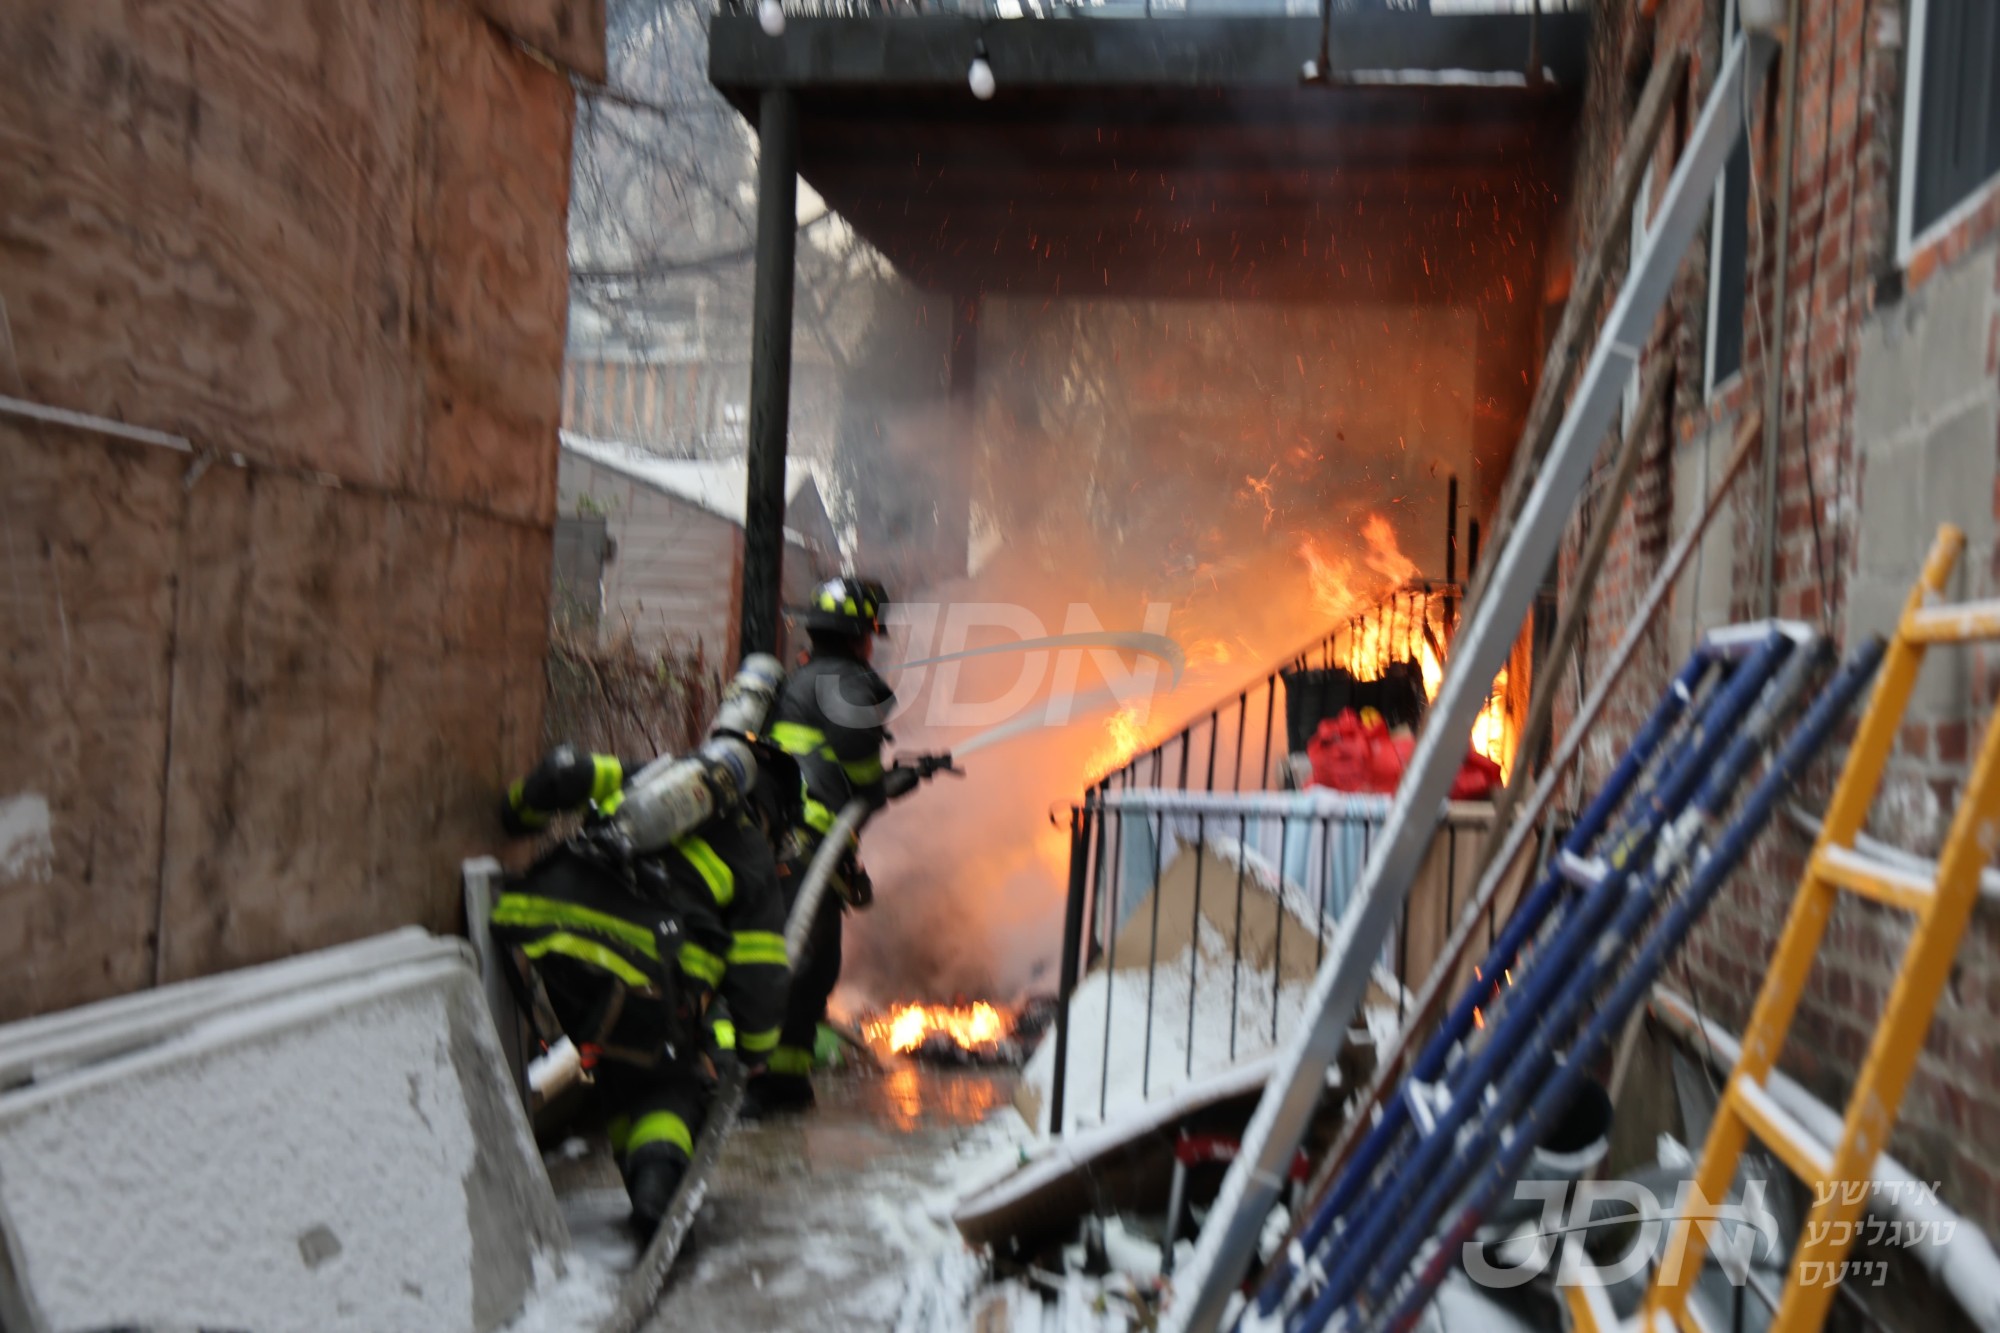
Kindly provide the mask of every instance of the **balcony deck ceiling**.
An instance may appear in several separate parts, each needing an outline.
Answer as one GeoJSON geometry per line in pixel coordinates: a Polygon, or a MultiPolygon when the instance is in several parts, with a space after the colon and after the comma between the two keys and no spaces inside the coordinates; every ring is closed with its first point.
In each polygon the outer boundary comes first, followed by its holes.
{"type": "Polygon", "coordinates": [[[1318,19],[1264,17],[986,21],[969,18],[792,19],[780,38],[765,36],[751,17],[719,16],[711,27],[710,78],[754,124],[763,89],[789,86],[799,99],[801,175],[912,280],[935,290],[1074,296],[1286,300],[1480,301],[1534,270],[1566,166],[1584,71],[1587,18],[1566,12],[1533,20],[1526,16],[1353,15],[1336,18],[1331,35],[1333,81],[1304,85],[1300,67],[1319,50],[1318,19]],[[966,73],[981,40],[999,85],[992,101],[975,100],[966,73]],[[1551,80],[1531,87],[1525,78],[1532,41],[1551,80]]]}

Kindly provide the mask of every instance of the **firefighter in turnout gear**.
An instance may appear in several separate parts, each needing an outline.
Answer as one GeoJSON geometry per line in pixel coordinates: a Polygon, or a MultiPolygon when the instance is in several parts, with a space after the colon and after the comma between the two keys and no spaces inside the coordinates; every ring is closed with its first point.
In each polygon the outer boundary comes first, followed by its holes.
{"type": "Polygon", "coordinates": [[[715,1081],[705,1046],[729,1047],[754,1072],[776,1048],[788,977],[783,937],[785,909],[777,874],[776,845],[799,820],[800,774],[788,755],[746,739],[755,755],[756,777],[739,800],[721,802],[706,820],[664,846],[633,853],[608,836],[642,769],[620,758],[559,746],[508,792],[502,820],[512,834],[533,833],[559,813],[585,809],[584,831],[549,850],[497,900],[493,913],[493,933],[523,966],[518,979],[552,1012],[592,1073],[600,1109],[631,1198],[633,1225],[646,1237],[657,1228],[685,1175],[715,1081]],[[729,1020],[710,1022],[709,1005],[720,996],[729,1020]]]}
{"type": "MultiPolygon", "coordinates": [[[[881,584],[845,576],[820,585],[804,618],[811,642],[810,658],[787,679],[772,715],[767,738],[795,758],[805,778],[804,823],[780,869],[788,910],[813,858],[841,809],[857,796],[876,808],[908,793],[937,766],[885,768],[882,755],[894,693],[870,665],[874,639],[884,632],[881,618],[888,599],[881,584]]],[[[850,847],[835,873],[833,888],[816,913],[792,983],[779,1043],[763,1073],[749,1082],[748,1110],[762,1111],[812,1105],[810,1075],[817,1032],[840,974],[843,911],[864,908],[872,901],[872,885],[859,859],[857,842],[850,847]]]]}

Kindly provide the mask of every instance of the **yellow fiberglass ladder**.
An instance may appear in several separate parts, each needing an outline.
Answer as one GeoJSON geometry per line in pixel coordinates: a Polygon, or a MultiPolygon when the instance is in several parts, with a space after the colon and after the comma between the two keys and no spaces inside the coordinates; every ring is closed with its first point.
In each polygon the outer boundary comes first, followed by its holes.
{"type": "MultiPolygon", "coordinates": [[[[1699,1199],[1722,1200],[1729,1189],[1748,1138],[1753,1133],[1815,1194],[1771,1328],[1771,1333],[1819,1329],[1838,1285],[1825,1276],[1840,1272],[1868,1191],[1842,1186],[1872,1179],[1877,1155],[1883,1152],[1979,890],[1980,873],[1994,851],[2000,806],[2000,709],[1990,720],[1937,863],[1884,862],[1855,849],[1929,647],[2000,639],[2000,600],[1955,604],[1938,601],[1966,540],[1957,527],[1942,526],[1891,640],[1878,682],[1854,740],[1712,1124],[1696,1177],[1699,1199]],[[1764,1086],[1778,1059],[1836,897],[1844,890],[1914,915],[1915,925],[1844,1116],[1839,1142],[1819,1142],[1769,1095],[1764,1086]]],[[[1677,1219],[1640,1325],[1650,1331],[1700,1327],[1687,1302],[1703,1263],[1703,1227],[1677,1219]]]]}

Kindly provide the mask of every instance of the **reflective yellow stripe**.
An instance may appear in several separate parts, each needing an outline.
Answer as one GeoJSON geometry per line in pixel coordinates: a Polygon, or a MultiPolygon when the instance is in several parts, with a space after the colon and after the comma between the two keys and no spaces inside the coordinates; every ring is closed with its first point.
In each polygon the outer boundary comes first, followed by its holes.
{"type": "Polygon", "coordinates": [[[824,732],[816,728],[793,722],[782,721],[772,724],[768,730],[767,738],[771,743],[788,753],[797,756],[812,755],[825,740],[824,732]]]}
{"type": "Polygon", "coordinates": [[[600,968],[632,986],[643,988],[652,984],[648,977],[609,947],[566,932],[557,932],[523,946],[523,951],[530,959],[538,959],[550,953],[562,955],[600,968]]]}
{"type": "Polygon", "coordinates": [[[728,965],[774,964],[781,966],[788,965],[783,936],[772,932],[745,931],[736,933],[727,955],[728,965]]]}
{"type": "Polygon", "coordinates": [[[738,1042],[736,1030],[733,1023],[726,1019],[717,1019],[711,1025],[711,1032],[717,1048],[725,1050],[736,1049],[738,1042]]]}
{"type": "Polygon", "coordinates": [[[804,818],[807,825],[813,829],[823,834],[830,832],[835,821],[835,814],[831,809],[814,799],[806,798],[804,805],[804,818]]]}
{"type": "Polygon", "coordinates": [[[766,1066],[771,1072],[783,1074],[809,1074],[813,1065],[813,1057],[811,1052],[800,1048],[788,1046],[777,1046],[766,1066]]]}
{"type": "Polygon", "coordinates": [[[632,1127],[623,1151],[628,1156],[653,1143],[664,1142],[670,1143],[686,1154],[691,1154],[693,1140],[688,1126],[681,1116],[671,1112],[657,1111],[642,1115],[632,1127]]]}
{"type": "Polygon", "coordinates": [[[820,595],[818,603],[820,609],[828,611],[836,610],[836,600],[832,593],[828,592],[820,595]]]}
{"type": "Polygon", "coordinates": [[[739,1034],[737,1041],[739,1049],[753,1053],[760,1053],[772,1051],[777,1047],[780,1031],[777,1027],[761,1032],[739,1034]]]}
{"type": "Polygon", "coordinates": [[[841,766],[851,781],[858,785],[865,786],[881,781],[884,775],[884,768],[879,754],[862,759],[842,762],[841,766]]]}
{"type": "Polygon", "coordinates": [[[725,973],[726,967],[723,959],[691,942],[681,944],[678,956],[679,966],[683,972],[712,986],[719,985],[725,973]]]}
{"type": "Polygon", "coordinates": [[[859,614],[859,609],[855,598],[850,596],[845,598],[843,602],[843,608],[846,614],[853,616],[859,614]]]}
{"type": "Polygon", "coordinates": [[[659,952],[651,931],[642,926],[607,913],[559,900],[524,894],[509,893],[501,895],[491,917],[494,925],[526,928],[551,927],[577,929],[605,936],[652,959],[658,959],[659,952]]]}
{"type": "Polygon", "coordinates": [[[599,815],[608,818],[616,813],[622,804],[625,794],[622,788],[603,801],[598,803],[596,807],[599,815]]]}
{"type": "Polygon", "coordinates": [[[616,757],[594,753],[591,757],[593,768],[593,780],[590,797],[600,808],[620,795],[623,783],[622,765],[616,757]]]}
{"type": "Polygon", "coordinates": [[[718,906],[728,906],[733,899],[734,884],[733,872],[704,839],[693,835],[683,838],[675,844],[677,850],[701,876],[707,885],[718,906]]]}
{"type": "Polygon", "coordinates": [[[507,793],[509,807],[521,822],[528,827],[540,827],[547,823],[548,815],[524,805],[525,779],[518,779],[509,786],[507,793]]]}

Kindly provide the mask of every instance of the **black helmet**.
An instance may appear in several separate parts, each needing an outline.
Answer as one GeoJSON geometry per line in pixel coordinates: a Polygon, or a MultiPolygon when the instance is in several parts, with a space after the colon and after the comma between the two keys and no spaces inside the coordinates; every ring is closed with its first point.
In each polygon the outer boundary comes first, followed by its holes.
{"type": "Polygon", "coordinates": [[[841,633],[859,637],[885,633],[881,617],[889,599],[885,588],[877,581],[843,576],[829,580],[818,587],[805,617],[805,626],[810,631],[841,633]]]}

